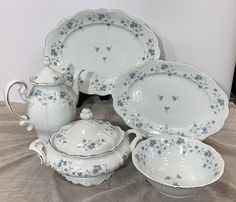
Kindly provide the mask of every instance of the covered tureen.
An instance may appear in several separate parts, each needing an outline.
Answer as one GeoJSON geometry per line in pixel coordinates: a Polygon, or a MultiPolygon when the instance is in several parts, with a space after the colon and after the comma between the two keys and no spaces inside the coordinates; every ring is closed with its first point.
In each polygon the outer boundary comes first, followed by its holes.
{"type": "Polygon", "coordinates": [[[92,113],[90,109],[84,108],[80,114],[81,120],[73,122],[63,127],[57,132],[50,137],[48,142],[38,139],[31,143],[29,148],[37,153],[41,159],[41,163],[50,167],[65,177],[65,178],[73,183],[88,186],[100,184],[111,176],[115,170],[121,166],[128,157],[130,153],[130,147],[132,148],[140,138],[141,134],[137,131],[132,129],[127,131],[126,133],[117,126],[113,126],[108,122],[104,122],[91,119],[92,117],[92,113]],[[136,133],[136,137],[130,145],[128,135],[128,133],[136,133]]]}

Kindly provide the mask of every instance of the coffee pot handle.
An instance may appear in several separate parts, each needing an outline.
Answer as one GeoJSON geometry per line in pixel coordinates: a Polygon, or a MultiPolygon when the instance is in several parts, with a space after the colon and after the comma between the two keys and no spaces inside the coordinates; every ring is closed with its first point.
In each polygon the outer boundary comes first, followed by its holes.
{"type": "Polygon", "coordinates": [[[28,86],[26,82],[25,81],[17,80],[13,80],[9,82],[8,82],[4,90],[4,97],[5,103],[8,108],[13,115],[20,120],[20,125],[22,126],[26,126],[27,130],[30,131],[33,129],[33,125],[29,119],[30,118],[26,115],[20,115],[15,112],[12,108],[10,103],[10,99],[9,96],[11,88],[15,85],[19,85],[20,86],[18,90],[19,94],[23,101],[27,103],[29,102],[28,92],[28,86]]]}

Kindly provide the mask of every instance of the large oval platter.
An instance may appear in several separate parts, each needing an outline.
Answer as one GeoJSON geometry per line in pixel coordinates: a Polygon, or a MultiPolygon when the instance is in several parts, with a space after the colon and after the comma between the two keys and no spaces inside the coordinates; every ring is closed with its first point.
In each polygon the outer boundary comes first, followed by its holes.
{"type": "Polygon", "coordinates": [[[113,101],[113,105],[116,111],[130,127],[143,130],[152,134],[156,134],[167,133],[193,137],[202,140],[221,129],[223,127],[225,120],[228,115],[228,98],[221,88],[208,76],[202,73],[191,65],[165,61],[157,60],[136,68],[117,79],[115,88],[112,93],[113,101]]]}
{"type": "Polygon", "coordinates": [[[47,37],[44,51],[44,55],[50,59],[52,68],[65,75],[68,80],[68,84],[73,81],[73,73],[77,70],[86,70],[81,75],[79,88],[82,93],[104,95],[111,94],[115,80],[119,75],[124,73],[137,64],[142,64],[154,59],[158,59],[160,55],[157,36],[149,29],[147,25],[138,19],[127,15],[127,14],[119,10],[114,10],[101,9],[97,10],[85,10],[78,13],[72,17],[63,20],[49,33],[47,37]]]}

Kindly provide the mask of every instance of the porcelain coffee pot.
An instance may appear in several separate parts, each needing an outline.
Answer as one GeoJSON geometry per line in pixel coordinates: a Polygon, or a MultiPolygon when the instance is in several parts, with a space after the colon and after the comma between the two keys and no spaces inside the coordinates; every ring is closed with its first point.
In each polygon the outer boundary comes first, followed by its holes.
{"type": "MultiPolygon", "coordinates": [[[[33,86],[29,92],[28,90],[28,86],[25,81],[17,80],[10,81],[6,86],[4,90],[4,96],[6,105],[12,114],[20,120],[20,126],[26,126],[27,131],[31,131],[34,127],[39,138],[47,141],[51,134],[57,131],[62,126],[69,123],[75,119],[76,111],[76,107],[78,100],[78,93],[79,95],[78,85],[79,81],[78,78],[74,78],[73,87],[66,86],[64,76],[49,67],[50,63],[46,59],[45,63],[47,66],[43,68],[39,75],[30,78],[30,82],[33,86]],[[10,89],[16,84],[20,86],[19,89],[20,96],[27,105],[27,115],[20,115],[13,111],[10,103],[9,96],[10,89]]],[[[78,77],[79,73],[75,72],[74,77],[78,77]]]]}

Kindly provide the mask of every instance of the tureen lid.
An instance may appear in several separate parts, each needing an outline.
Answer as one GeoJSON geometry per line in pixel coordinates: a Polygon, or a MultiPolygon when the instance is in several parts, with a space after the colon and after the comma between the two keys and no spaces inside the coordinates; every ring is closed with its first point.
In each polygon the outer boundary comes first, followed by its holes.
{"type": "Polygon", "coordinates": [[[45,57],[44,62],[45,67],[41,70],[39,74],[30,78],[30,80],[32,83],[39,84],[51,84],[64,82],[64,78],[63,75],[56,71],[52,68],[49,67],[50,63],[49,59],[45,57]]]}
{"type": "Polygon", "coordinates": [[[90,109],[85,108],[81,110],[80,116],[81,120],[72,123],[62,127],[61,129],[50,138],[50,142],[55,149],[68,155],[81,156],[86,157],[91,156],[95,156],[112,151],[118,147],[124,138],[124,133],[118,126],[114,126],[107,122],[99,121],[91,119],[93,115],[90,109]]]}

